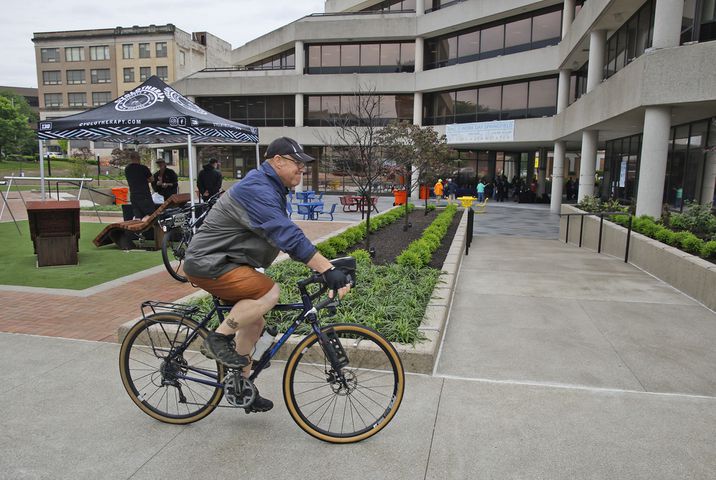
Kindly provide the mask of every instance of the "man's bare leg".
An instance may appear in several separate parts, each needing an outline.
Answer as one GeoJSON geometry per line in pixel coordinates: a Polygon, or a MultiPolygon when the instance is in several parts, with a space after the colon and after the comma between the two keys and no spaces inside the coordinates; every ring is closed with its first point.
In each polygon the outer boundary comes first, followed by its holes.
{"type": "MultiPolygon", "coordinates": [[[[251,299],[247,299],[241,300],[234,305],[224,321],[216,330],[216,332],[225,335],[229,335],[236,334],[236,351],[241,355],[250,355],[261,334],[264,324],[263,316],[277,304],[279,299],[280,289],[278,285],[274,284],[270,291],[260,298],[255,300],[251,299]]],[[[244,370],[244,374],[248,374],[250,370],[250,363],[244,370]]]]}

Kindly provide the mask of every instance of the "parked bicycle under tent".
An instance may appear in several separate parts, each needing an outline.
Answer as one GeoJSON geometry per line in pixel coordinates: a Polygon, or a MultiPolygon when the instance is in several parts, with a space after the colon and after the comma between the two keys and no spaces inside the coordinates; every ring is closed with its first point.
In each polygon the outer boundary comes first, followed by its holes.
{"type": "MultiPolygon", "coordinates": [[[[203,110],[157,77],[153,75],[141,85],[107,104],[75,115],[38,122],[38,131],[40,167],[40,176],[44,179],[43,150],[43,140],[67,139],[98,141],[132,144],[187,144],[189,155],[189,177],[191,188],[191,206],[196,204],[194,189],[195,166],[192,151],[192,143],[253,143],[256,147],[257,167],[259,162],[258,129],[250,126],[228,120],[203,110]]],[[[45,199],[44,180],[41,183],[41,197],[45,199]]]]}

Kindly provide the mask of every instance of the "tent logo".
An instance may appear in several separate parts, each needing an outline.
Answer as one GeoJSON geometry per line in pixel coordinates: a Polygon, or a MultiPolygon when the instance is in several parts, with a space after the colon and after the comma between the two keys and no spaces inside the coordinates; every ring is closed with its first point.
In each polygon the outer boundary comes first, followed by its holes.
{"type": "Polygon", "coordinates": [[[50,122],[41,122],[39,128],[41,130],[51,130],[52,128],[52,123],[50,122]]]}
{"type": "Polygon", "coordinates": [[[116,111],[135,111],[145,109],[153,105],[158,102],[163,102],[165,97],[161,90],[153,86],[145,85],[126,94],[116,100],[115,107],[116,111]]]}
{"type": "Polygon", "coordinates": [[[184,108],[196,113],[203,115],[208,115],[208,112],[202,109],[190,101],[175,90],[169,87],[165,87],[163,91],[166,96],[170,101],[179,105],[184,108]]]}
{"type": "Polygon", "coordinates": [[[169,125],[172,126],[186,126],[186,118],[184,117],[170,117],[169,120],[169,125]]]}

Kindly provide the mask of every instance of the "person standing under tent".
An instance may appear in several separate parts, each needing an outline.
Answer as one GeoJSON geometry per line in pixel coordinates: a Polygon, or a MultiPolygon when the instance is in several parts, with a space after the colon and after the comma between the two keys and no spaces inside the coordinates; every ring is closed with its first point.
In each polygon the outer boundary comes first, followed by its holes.
{"type": "Polygon", "coordinates": [[[156,162],[159,168],[153,175],[152,186],[155,192],[159,193],[163,197],[165,201],[178,192],[178,177],[174,170],[167,168],[165,160],[160,157],[156,162]]]}
{"type": "Polygon", "coordinates": [[[147,166],[140,164],[140,154],[136,151],[131,151],[129,154],[130,163],[125,167],[125,176],[127,180],[129,188],[131,205],[132,205],[134,219],[141,219],[141,221],[146,221],[156,208],[151,196],[151,192],[149,186],[153,178],[151,172],[147,166]]]}
{"type": "Polygon", "coordinates": [[[220,165],[218,161],[212,158],[203,168],[203,169],[198,175],[197,182],[197,186],[200,196],[203,201],[207,201],[209,198],[218,193],[221,189],[223,177],[219,169],[220,165]]]}

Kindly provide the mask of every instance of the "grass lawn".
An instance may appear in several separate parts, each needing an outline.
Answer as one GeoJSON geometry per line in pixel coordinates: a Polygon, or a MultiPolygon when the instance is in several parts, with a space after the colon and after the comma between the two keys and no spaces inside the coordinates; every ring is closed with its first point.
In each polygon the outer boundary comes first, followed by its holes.
{"type": "Polygon", "coordinates": [[[79,266],[58,266],[37,268],[27,221],[19,221],[22,237],[18,233],[13,222],[0,222],[0,243],[3,247],[0,256],[0,284],[80,290],[162,264],[161,251],[150,252],[141,250],[122,251],[113,245],[98,248],[91,242],[106,225],[97,223],[82,223],[79,250],[79,266]]]}

